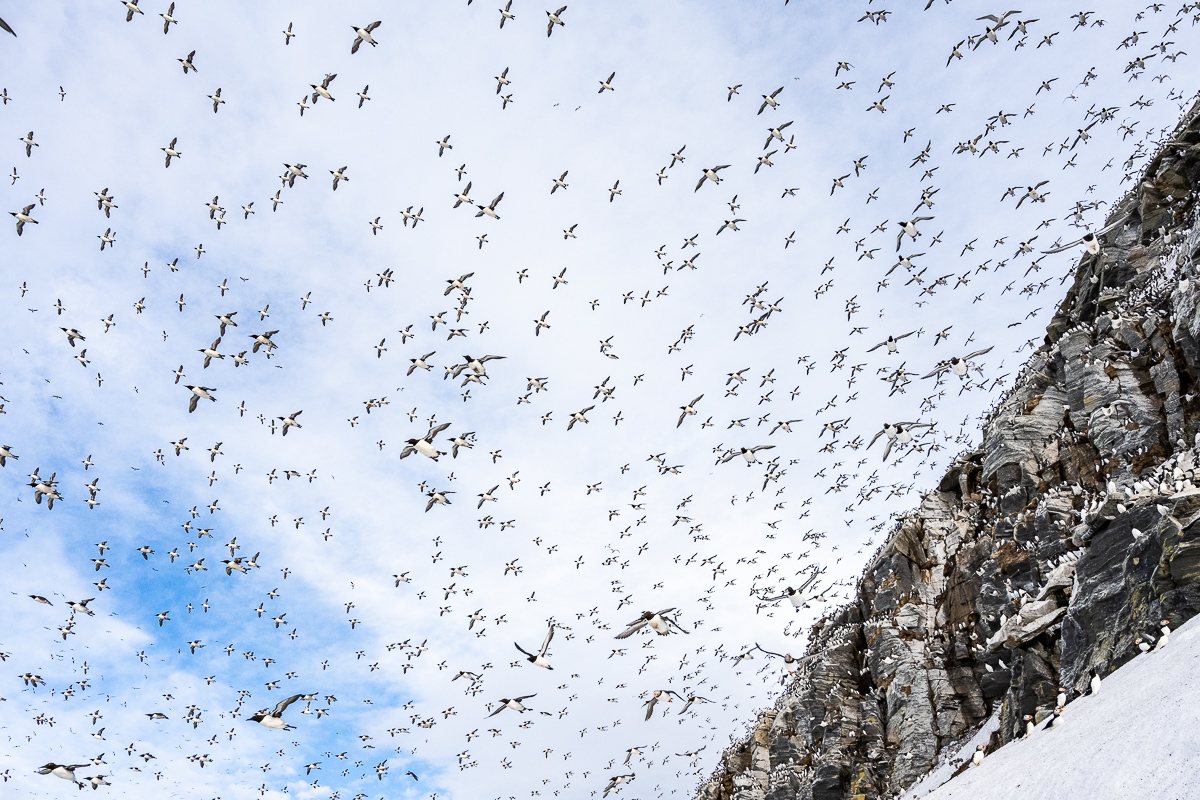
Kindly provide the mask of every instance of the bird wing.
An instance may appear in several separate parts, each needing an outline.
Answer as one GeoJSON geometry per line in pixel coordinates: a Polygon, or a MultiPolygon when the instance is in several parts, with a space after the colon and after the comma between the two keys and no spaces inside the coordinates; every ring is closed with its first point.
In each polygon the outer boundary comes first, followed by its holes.
{"type": "Polygon", "coordinates": [[[1052,249],[1042,251],[1043,254],[1055,254],[1073,248],[1082,243],[1083,237],[1076,240],[1052,249]]]}
{"type": "Polygon", "coordinates": [[[756,648],[765,653],[769,655],[775,656],[777,657],[784,658],[784,656],[780,654],[770,651],[766,650],[756,643],[756,648]]]}
{"type": "Polygon", "coordinates": [[[976,351],[967,355],[963,360],[969,360],[987,353],[995,346],[991,346],[987,348],[982,350],[976,351]]]}
{"type": "Polygon", "coordinates": [[[796,591],[798,593],[802,592],[815,581],[816,581],[820,574],[819,572],[818,572],[811,575],[796,591]]]}
{"type": "Polygon", "coordinates": [[[275,707],[272,715],[277,717],[281,716],[288,706],[303,696],[299,694],[297,694],[280,701],[275,707]]]}
{"type": "Polygon", "coordinates": [[[646,624],[646,620],[640,620],[635,623],[630,624],[627,630],[614,637],[617,639],[624,639],[630,636],[642,628],[646,624]]]}
{"type": "Polygon", "coordinates": [[[540,656],[544,657],[548,649],[554,633],[555,626],[551,624],[539,654],[540,656]]]}
{"type": "Polygon", "coordinates": [[[1097,237],[1101,236],[1123,225],[1130,215],[1127,213],[1122,215],[1096,232],[1097,237]]]}
{"type": "Polygon", "coordinates": [[[938,375],[946,371],[949,367],[946,362],[941,362],[934,370],[922,377],[926,379],[935,375],[938,375]]]}

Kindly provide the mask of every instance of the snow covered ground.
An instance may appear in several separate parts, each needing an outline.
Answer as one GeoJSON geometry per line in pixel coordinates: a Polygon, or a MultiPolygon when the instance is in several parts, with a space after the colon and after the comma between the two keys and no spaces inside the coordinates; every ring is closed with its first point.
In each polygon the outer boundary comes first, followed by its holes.
{"type": "MultiPolygon", "coordinates": [[[[927,780],[906,796],[926,800],[1057,800],[1127,798],[1142,800],[1181,800],[1200,797],[1200,624],[1193,620],[1171,634],[1169,645],[1161,651],[1142,655],[1104,679],[1100,693],[1072,701],[1050,730],[1038,730],[1029,739],[1013,742],[987,757],[980,767],[973,767],[932,791],[927,780]]],[[[963,750],[967,757],[974,749],[974,742],[963,750]]]]}

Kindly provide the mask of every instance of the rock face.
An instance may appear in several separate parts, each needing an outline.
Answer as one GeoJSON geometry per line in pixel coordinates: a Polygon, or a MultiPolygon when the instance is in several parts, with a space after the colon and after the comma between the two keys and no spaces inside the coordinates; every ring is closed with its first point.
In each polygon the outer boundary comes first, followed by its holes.
{"type": "Polygon", "coordinates": [[[1092,674],[1106,675],[1140,653],[1135,639],[1158,634],[1161,619],[1177,627],[1200,610],[1200,392],[1200,228],[1194,212],[1200,186],[1200,106],[1195,106],[1145,171],[1139,186],[1116,205],[1099,254],[1082,256],[1071,288],[1050,323],[1044,346],[1029,359],[1010,392],[994,406],[984,425],[982,449],[962,454],[919,507],[901,520],[859,579],[856,601],[817,622],[810,634],[807,663],[771,711],[763,713],[748,738],[725,751],[719,770],[698,789],[698,800],[865,800],[896,796],[957,751],[956,747],[993,715],[1000,721],[987,749],[998,748],[1023,734],[1025,714],[1040,720],[1054,709],[1062,686],[1072,699],[1085,691],[1092,674]]]}

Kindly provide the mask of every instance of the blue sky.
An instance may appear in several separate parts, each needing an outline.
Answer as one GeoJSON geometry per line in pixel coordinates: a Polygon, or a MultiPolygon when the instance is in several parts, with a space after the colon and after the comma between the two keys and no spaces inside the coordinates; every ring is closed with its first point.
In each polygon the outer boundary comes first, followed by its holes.
{"type": "Polygon", "coordinates": [[[1194,95],[1193,23],[1172,13],[1099,2],[1087,27],[1073,31],[1075,6],[1041,3],[1021,48],[1008,32],[945,65],[956,42],[984,33],[983,3],[903,4],[878,25],[857,19],[874,5],[572,3],[548,38],[543,7],[516,0],[506,26],[486,3],[321,5],[176,3],[177,24],[163,35],[160,2],[130,21],[119,3],[23,6],[4,15],[19,35],[1,43],[3,146],[18,178],[0,187],[10,212],[33,202],[36,223],[4,235],[0,441],[20,457],[0,469],[0,549],[8,569],[0,598],[4,751],[0,771],[23,797],[57,796],[71,787],[33,771],[47,761],[79,763],[102,752],[112,791],[243,797],[461,796],[601,792],[631,746],[647,745],[625,797],[683,795],[716,765],[721,746],[779,692],[779,666],[761,654],[734,667],[728,657],[754,645],[795,653],[826,602],[837,604],[898,513],[914,506],[957,452],[978,442],[978,419],[1040,338],[1076,256],[1016,252],[1020,241],[1041,249],[1099,223],[1136,169],[1194,95]],[[406,440],[424,435],[431,417],[476,442],[457,456],[398,458],[406,440]],[[642,611],[673,607],[688,636],[611,638],[642,611]],[[651,690],[687,688],[713,700],[684,715],[640,719],[651,690]],[[774,593],[823,567],[810,609],[757,608],[752,591],[774,593]],[[288,710],[293,732],[269,731],[244,719],[287,693],[316,692],[320,700],[288,710]],[[864,449],[886,421],[919,421],[937,425],[883,463],[881,442],[864,449]],[[990,347],[970,382],[921,380],[941,360],[990,347]],[[442,376],[466,355],[497,354],[482,385],[442,376]],[[511,642],[537,647],[553,618],[552,673],[524,664],[511,642]],[[33,469],[56,476],[63,499],[50,511],[27,485],[33,469]],[[919,214],[921,238],[900,245],[917,267],[895,269],[897,223],[919,214]],[[498,221],[452,205],[469,181],[475,206],[504,193],[498,221]],[[723,451],[765,444],[760,465],[714,463],[723,451]],[[780,306],[753,335],[734,335],[762,313],[743,301],[765,285],[756,300],[780,306]],[[446,282],[469,272],[470,299],[460,322],[446,282]],[[535,693],[530,712],[487,716],[501,698],[535,693]],[[379,19],[378,45],[350,53],[354,27],[379,19]],[[207,370],[199,351],[218,337],[217,315],[238,311],[207,370]],[[226,576],[230,541],[260,568],[226,576]],[[96,597],[62,640],[68,600],[96,597]],[[263,423],[299,411],[301,427],[283,437],[263,423]],[[423,485],[452,492],[451,505],[426,511],[423,485]],[[903,364],[913,378],[902,394],[880,380],[903,364]],[[309,178],[281,188],[283,164],[305,163],[309,178]],[[278,348],[232,359],[269,329],[278,348]],[[703,168],[725,164],[721,183],[694,188],[703,168]],[[1071,149],[1072,141],[1103,107],[1116,110],[1071,149]],[[216,388],[188,414],[188,384],[216,388]],[[871,345],[915,329],[893,356],[871,345]],[[412,360],[433,350],[433,370],[405,374],[412,360]],[[326,73],[336,101],[310,100],[326,73]],[[1045,203],[1014,202],[1041,180],[1045,203]],[[174,138],[183,156],[164,168],[162,149],[174,138]],[[219,231],[206,205],[216,196],[227,217],[219,231]],[[676,426],[681,407],[701,395],[697,415],[676,426]],[[103,188],[117,205],[107,219],[95,206],[103,188]],[[954,153],[974,138],[999,152],[954,153]],[[791,121],[780,140],[763,147],[769,127],[791,121]],[[570,414],[590,405],[587,421],[567,430],[570,414]],[[349,181],[332,190],[330,172],[345,166],[349,181]],[[455,673],[483,674],[477,694],[455,673]],[[780,85],[779,108],[755,112],[780,85]],[[87,336],[72,349],[60,327],[87,336]],[[178,63],[194,49],[195,74],[178,63]],[[410,205],[423,222],[401,224],[410,205]]]}

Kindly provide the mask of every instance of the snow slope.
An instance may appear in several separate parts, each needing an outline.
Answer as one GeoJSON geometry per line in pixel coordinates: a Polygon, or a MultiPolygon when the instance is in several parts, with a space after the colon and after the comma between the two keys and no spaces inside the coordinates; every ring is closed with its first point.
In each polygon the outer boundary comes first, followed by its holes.
{"type": "Polygon", "coordinates": [[[980,767],[972,767],[943,785],[927,793],[919,789],[911,795],[926,800],[1055,800],[1125,798],[1141,800],[1182,800],[1200,797],[1200,624],[1194,619],[1172,634],[1167,648],[1140,656],[1104,679],[1100,693],[1072,701],[1051,730],[1037,730],[1032,737],[1009,744],[988,756],[980,767]]]}

